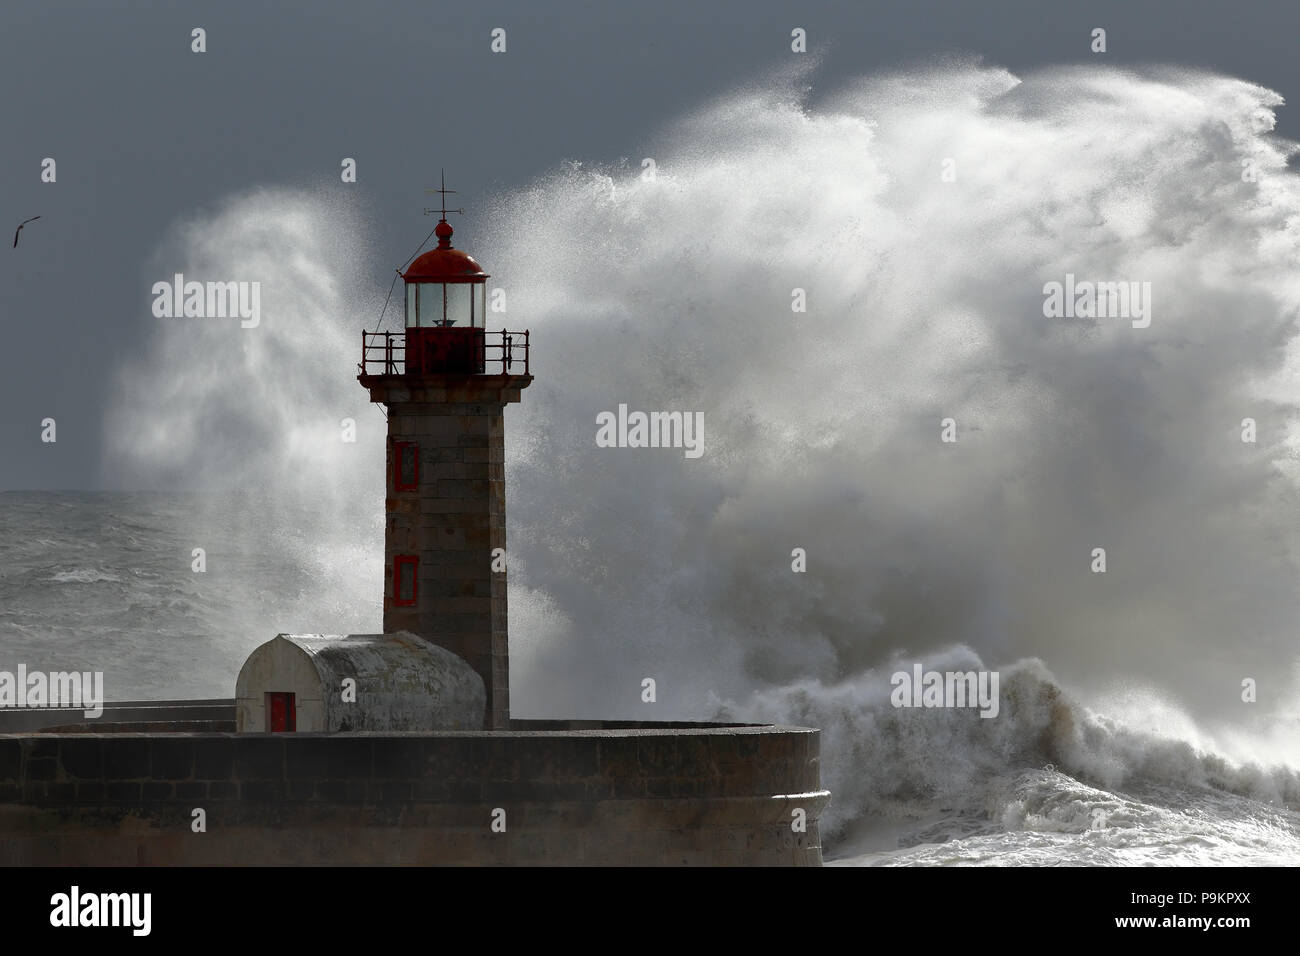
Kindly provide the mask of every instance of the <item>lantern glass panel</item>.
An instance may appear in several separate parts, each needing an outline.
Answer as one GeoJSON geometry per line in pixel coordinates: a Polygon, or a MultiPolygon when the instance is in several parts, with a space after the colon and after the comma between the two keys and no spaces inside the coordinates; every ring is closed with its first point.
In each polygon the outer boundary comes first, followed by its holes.
{"type": "Polygon", "coordinates": [[[447,326],[466,327],[471,326],[471,286],[466,283],[446,283],[446,322],[447,326]]]}
{"type": "Polygon", "coordinates": [[[443,317],[443,285],[439,283],[426,283],[418,283],[418,326],[426,328],[441,326],[443,317]]]}

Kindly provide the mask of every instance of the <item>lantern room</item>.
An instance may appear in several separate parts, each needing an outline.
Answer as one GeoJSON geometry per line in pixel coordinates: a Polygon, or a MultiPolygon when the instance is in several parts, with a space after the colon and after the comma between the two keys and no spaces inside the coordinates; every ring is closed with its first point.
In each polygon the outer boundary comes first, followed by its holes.
{"type": "Polygon", "coordinates": [[[419,256],[404,273],[406,311],[406,369],[408,373],[483,373],[485,363],[486,273],[472,257],[451,245],[453,229],[443,217],[436,226],[437,247],[419,256]]]}
{"type": "Polygon", "coordinates": [[[451,246],[452,226],[444,219],[439,221],[435,231],[439,246],[418,257],[403,275],[406,292],[406,328],[483,328],[485,324],[486,302],[486,280],[489,276],[471,256],[451,246]]]}

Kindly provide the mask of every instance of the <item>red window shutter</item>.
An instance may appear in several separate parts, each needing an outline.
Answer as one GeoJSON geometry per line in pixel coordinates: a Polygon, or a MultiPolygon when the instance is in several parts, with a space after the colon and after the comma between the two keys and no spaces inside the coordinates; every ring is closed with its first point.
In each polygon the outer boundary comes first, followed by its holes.
{"type": "Polygon", "coordinates": [[[395,442],[393,450],[393,478],[394,490],[398,492],[409,492],[418,490],[419,476],[419,453],[418,444],[414,442],[395,442]]]}
{"type": "Polygon", "coordinates": [[[398,555],[394,559],[393,602],[395,606],[414,606],[417,600],[418,590],[418,557],[398,555]]]}

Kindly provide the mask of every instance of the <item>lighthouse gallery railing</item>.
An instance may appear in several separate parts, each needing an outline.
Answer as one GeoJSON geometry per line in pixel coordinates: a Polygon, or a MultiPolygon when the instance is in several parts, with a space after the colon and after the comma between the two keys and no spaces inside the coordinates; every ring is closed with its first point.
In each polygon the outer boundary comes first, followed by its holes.
{"type": "MultiPolygon", "coordinates": [[[[362,375],[405,375],[406,355],[406,333],[381,331],[373,332],[362,331],[362,361],[358,367],[362,375]]],[[[486,371],[480,374],[529,374],[529,331],[515,332],[501,330],[485,333],[486,371]]]]}

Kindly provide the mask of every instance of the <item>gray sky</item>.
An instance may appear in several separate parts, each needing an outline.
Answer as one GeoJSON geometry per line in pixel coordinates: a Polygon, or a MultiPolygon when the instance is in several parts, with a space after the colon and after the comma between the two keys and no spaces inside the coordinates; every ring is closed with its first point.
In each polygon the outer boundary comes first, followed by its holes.
{"type": "MultiPolygon", "coordinates": [[[[1109,64],[1161,62],[1198,66],[1252,80],[1290,97],[1300,84],[1294,41],[1300,9],[1295,3],[1121,2],[1066,6],[1031,0],[1004,2],[789,3],[658,0],[653,3],[522,2],[461,4],[304,2],[203,4],[19,2],[0,4],[0,129],[0,229],[39,214],[14,251],[5,232],[0,288],[4,375],[0,379],[0,489],[97,488],[100,484],[102,410],[114,372],[142,346],[157,320],[149,315],[150,259],[171,224],[254,185],[326,185],[355,191],[379,239],[375,260],[400,264],[432,224],[419,213],[442,165],[471,215],[456,222],[458,245],[474,250],[474,214],[491,196],[527,183],[567,159],[601,162],[653,154],[652,137],[672,117],[789,61],[790,29],[805,27],[811,52],[822,56],[814,85],[833,89],[843,79],[937,54],[965,51],[1017,72],[1048,63],[1088,62],[1090,29],[1107,28],[1109,64]],[[359,160],[358,184],[341,185],[338,164],[345,155],[359,160]],[[40,443],[40,421],[49,415],[60,423],[57,445],[40,443]],[[58,160],[58,183],[40,183],[40,162],[46,155],[58,160]],[[494,26],[508,30],[508,51],[497,56],[488,49],[494,26]],[[190,29],[207,29],[207,53],[190,52],[190,29]]],[[[1278,132],[1300,137],[1300,118],[1283,108],[1278,132]]]]}

